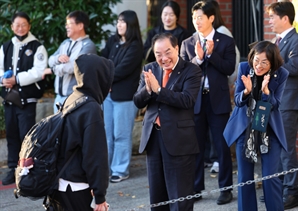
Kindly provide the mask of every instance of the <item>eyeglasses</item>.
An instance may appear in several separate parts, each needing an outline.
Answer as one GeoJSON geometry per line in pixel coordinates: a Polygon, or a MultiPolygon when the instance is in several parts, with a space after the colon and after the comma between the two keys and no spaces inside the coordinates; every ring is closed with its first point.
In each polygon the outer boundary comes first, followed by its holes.
{"type": "Polygon", "coordinates": [[[254,65],[257,65],[255,66],[259,65],[264,68],[268,67],[269,65],[269,63],[264,61],[260,61],[255,59],[253,61],[254,65]]]}
{"type": "Polygon", "coordinates": [[[29,24],[24,24],[26,23],[22,24],[14,24],[12,25],[16,28],[25,28],[29,26],[29,24]]]}

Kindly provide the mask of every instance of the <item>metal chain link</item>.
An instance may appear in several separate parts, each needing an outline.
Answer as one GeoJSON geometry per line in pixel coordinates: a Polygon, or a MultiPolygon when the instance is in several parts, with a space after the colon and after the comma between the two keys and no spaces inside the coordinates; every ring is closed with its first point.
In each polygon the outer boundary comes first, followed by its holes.
{"type": "Polygon", "coordinates": [[[154,204],[143,206],[138,208],[128,209],[124,211],[137,211],[151,208],[156,207],[163,206],[169,204],[175,203],[177,202],[181,202],[185,200],[189,200],[194,198],[198,198],[202,196],[206,196],[209,195],[223,191],[229,190],[237,187],[241,187],[247,185],[248,185],[262,181],[288,174],[289,173],[293,173],[297,171],[298,171],[298,168],[293,168],[288,171],[285,171],[262,177],[263,178],[257,178],[253,180],[249,180],[245,182],[238,183],[238,184],[225,187],[208,191],[203,191],[203,192],[192,195],[189,195],[185,197],[181,197],[177,199],[173,199],[168,201],[161,202],[154,204]]]}

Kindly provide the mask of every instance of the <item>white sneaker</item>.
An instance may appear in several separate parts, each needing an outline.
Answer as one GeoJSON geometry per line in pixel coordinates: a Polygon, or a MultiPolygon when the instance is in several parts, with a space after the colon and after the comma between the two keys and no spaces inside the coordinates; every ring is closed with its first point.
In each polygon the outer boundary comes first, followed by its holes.
{"type": "Polygon", "coordinates": [[[210,170],[211,173],[218,173],[219,171],[219,163],[218,162],[214,162],[210,170]]]}

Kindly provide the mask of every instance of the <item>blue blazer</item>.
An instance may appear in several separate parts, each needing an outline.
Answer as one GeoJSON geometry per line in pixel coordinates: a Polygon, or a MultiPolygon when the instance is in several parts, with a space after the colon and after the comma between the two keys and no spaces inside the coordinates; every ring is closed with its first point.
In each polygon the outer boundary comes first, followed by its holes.
{"type": "MultiPolygon", "coordinates": [[[[144,74],[142,74],[138,89],[134,96],[134,103],[139,108],[147,107],[143,122],[143,126],[139,150],[141,154],[145,149],[149,140],[156,117],[159,115],[162,129],[161,131],[165,148],[167,149],[168,153],[174,156],[195,154],[200,152],[199,151],[198,143],[195,131],[194,113],[193,110],[200,86],[201,78],[201,71],[199,67],[180,58],[168,81],[165,88],[162,88],[159,94],[152,92],[151,95],[147,92],[145,85],[144,74]]],[[[156,61],[148,64],[144,66],[144,71],[151,69],[160,85],[162,83],[163,71],[156,61]]]]}
{"type": "MultiPolygon", "coordinates": [[[[215,31],[213,39],[214,43],[214,47],[213,52],[210,57],[205,59],[203,63],[200,66],[202,70],[205,70],[208,78],[210,91],[210,99],[212,108],[215,114],[223,114],[231,112],[232,109],[231,104],[229,87],[228,82],[228,76],[232,74],[235,70],[236,55],[235,48],[235,44],[233,38],[215,31]]],[[[191,37],[187,39],[182,42],[180,54],[183,59],[187,61],[190,61],[195,64],[198,65],[196,58],[195,49],[196,40],[200,40],[198,32],[191,37]]],[[[196,114],[200,113],[202,92],[201,88],[195,104],[194,113],[196,114]]]]}
{"type": "MultiPolygon", "coordinates": [[[[231,146],[247,128],[249,125],[250,118],[246,114],[247,106],[248,102],[248,98],[242,100],[243,92],[245,87],[241,79],[241,75],[248,75],[251,68],[247,62],[243,62],[239,64],[238,73],[235,90],[235,95],[234,99],[235,103],[235,107],[229,119],[224,131],[224,136],[228,146],[231,146]]],[[[287,151],[287,146],[281,114],[279,108],[281,101],[282,96],[285,86],[288,75],[288,71],[285,68],[281,67],[275,72],[274,72],[270,79],[268,87],[270,91],[270,95],[268,96],[262,93],[262,101],[269,101],[272,105],[272,109],[270,115],[268,125],[269,123],[276,136],[283,148],[287,151]]]]}

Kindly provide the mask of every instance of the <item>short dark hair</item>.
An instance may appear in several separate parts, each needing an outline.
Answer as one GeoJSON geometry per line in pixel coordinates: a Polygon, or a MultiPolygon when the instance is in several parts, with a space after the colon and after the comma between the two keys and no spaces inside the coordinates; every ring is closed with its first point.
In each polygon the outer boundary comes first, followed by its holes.
{"type": "Polygon", "coordinates": [[[215,8],[212,2],[210,1],[200,1],[196,3],[192,8],[192,14],[195,12],[193,11],[202,10],[203,12],[208,18],[213,15],[216,16],[216,13],[215,8]]]}
{"type": "Polygon", "coordinates": [[[294,21],[295,15],[295,9],[292,3],[287,1],[282,1],[284,2],[276,2],[269,5],[266,9],[267,13],[271,10],[277,15],[281,18],[285,16],[288,16],[291,26],[292,25],[294,21]]]}
{"type": "MultiPolygon", "coordinates": [[[[131,10],[125,10],[118,15],[118,19],[122,19],[126,24],[125,41],[125,45],[129,45],[132,41],[137,40],[142,47],[143,45],[142,38],[141,36],[140,27],[137,15],[135,11],[131,10]]],[[[118,31],[116,28],[116,31],[120,39],[120,34],[119,36],[118,31]]]]}
{"type": "Polygon", "coordinates": [[[156,42],[156,41],[165,39],[169,39],[172,46],[173,47],[175,48],[178,44],[178,41],[176,37],[170,33],[167,32],[165,33],[156,34],[152,39],[152,47],[151,45],[153,52],[154,50],[154,46],[156,42]]]}
{"type": "Polygon", "coordinates": [[[85,33],[86,33],[89,26],[89,17],[86,13],[82,11],[77,10],[72,12],[71,12],[67,15],[66,19],[74,18],[72,19],[74,19],[76,24],[82,23],[84,25],[84,29],[85,33]]]}
{"type": "Polygon", "coordinates": [[[12,17],[11,22],[13,23],[16,18],[19,17],[23,18],[27,20],[28,24],[30,24],[30,19],[28,15],[24,12],[19,12],[15,13],[12,17]]]}
{"type": "Polygon", "coordinates": [[[253,68],[253,60],[255,55],[258,54],[265,52],[267,58],[270,63],[271,67],[271,73],[275,72],[278,69],[282,66],[283,62],[283,60],[280,54],[280,51],[278,47],[273,43],[269,41],[260,41],[253,46],[248,55],[248,62],[251,68],[252,66],[253,68]]]}
{"type": "Polygon", "coordinates": [[[178,3],[174,1],[167,1],[162,5],[161,10],[161,15],[163,11],[166,6],[167,6],[171,7],[174,13],[177,18],[177,22],[178,22],[180,15],[180,7],[178,3]]]}

